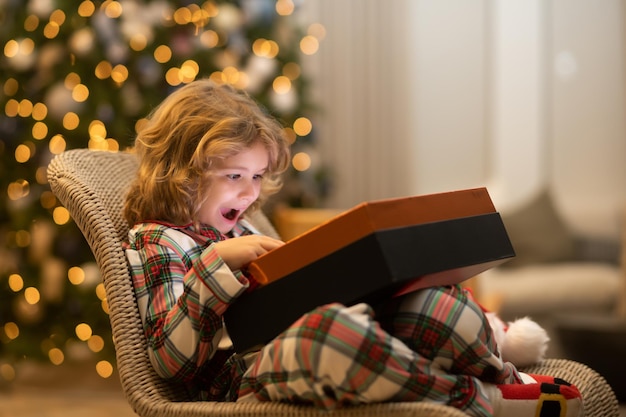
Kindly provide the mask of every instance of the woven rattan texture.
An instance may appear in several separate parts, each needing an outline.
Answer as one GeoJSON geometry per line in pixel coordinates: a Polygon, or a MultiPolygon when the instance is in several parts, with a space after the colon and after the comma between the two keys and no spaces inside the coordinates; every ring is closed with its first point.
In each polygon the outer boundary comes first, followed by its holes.
{"type": "MultiPolygon", "coordinates": [[[[52,190],[59,200],[68,210],[89,244],[101,271],[110,311],[110,318],[117,355],[117,365],[122,387],[129,403],[135,412],[142,417],[194,416],[235,417],[241,416],[354,417],[461,417],[465,414],[453,408],[431,403],[398,403],[376,404],[338,410],[330,413],[319,411],[313,408],[272,402],[260,403],[233,403],[191,402],[183,388],[158,377],[151,367],[130,277],[121,244],[129,228],[121,214],[125,191],[133,178],[137,165],[134,155],[123,152],[109,152],[78,149],[64,152],[53,159],[48,168],[48,179],[52,190]]],[[[525,371],[559,376],[577,385],[583,393],[586,416],[593,417],[618,416],[617,400],[610,387],[599,374],[582,364],[565,360],[548,360],[525,371]]],[[[276,234],[268,221],[262,214],[254,220],[256,226],[267,233],[276,234]]]]}

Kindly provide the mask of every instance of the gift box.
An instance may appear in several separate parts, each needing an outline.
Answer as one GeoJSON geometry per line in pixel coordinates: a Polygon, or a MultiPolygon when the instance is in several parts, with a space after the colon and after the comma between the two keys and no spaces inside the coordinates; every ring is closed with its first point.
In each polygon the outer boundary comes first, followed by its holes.
{"type": "Polygon", "coordinates": [[[349,305],[363,301],[373,305],[395,296],[429,286],[456,284],[505,261],[515,255],[500,216],[496,211],[486,190],[482,188],[444,193],[362,203],[259,258],[249,266],[249,273],[263,285],[254,291],[243,295],[228,309],[224,317],[227,329],[236,350],[242,352],[266,343],[279,334],[303,314],[318,306],[333,302],[349,305]]]}

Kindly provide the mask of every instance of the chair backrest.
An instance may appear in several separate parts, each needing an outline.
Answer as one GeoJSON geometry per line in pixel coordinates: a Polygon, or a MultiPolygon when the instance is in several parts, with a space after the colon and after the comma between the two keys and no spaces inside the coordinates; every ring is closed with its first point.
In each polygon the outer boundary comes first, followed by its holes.
{"type": "Polygon", "coordinates": [[[186,400],[186,391],[180,386],[166,382],[155,373],[149,361],[139,313],[125,256],[121,244],[127,235],[129,227],[122,214],[125,193],[134,177],[138,164],[133,154],[122,152],[118,153],[78,149],[64,152],[53,159],[48,168],[48,178],[52,191],[66,208],[82,232],[91,248],[101,272],[106,292],[116,352],[118,370],[122,387],[133,409],[141,415],[143,407],[153,407],[155,402],[165,402],[186,400]]]}
{"type": "MultiPolygon", "coordinates": [[[[157,375],[150,363],[146,348],[146,342],[125,255],[121,244],[128,234],[129,226],[122,214],[125,194],[136,173],[138,161],[133,153],[96,151],[85,149],[76,149],[67,151],[55,157],[48,166],[48,180],[54,194],[66,208],[86,239],[100,268],[106,292],[121,384],[131,406],[139,415],[150,415],[161,404],[166,410],[168,403],[190,400],[188,392],[180,385],[165,381],[157,375]]],[[[273,236],[278,236],[273,226],[261,211],[257,211],[249,220],[260,232],[273,236]]]]}

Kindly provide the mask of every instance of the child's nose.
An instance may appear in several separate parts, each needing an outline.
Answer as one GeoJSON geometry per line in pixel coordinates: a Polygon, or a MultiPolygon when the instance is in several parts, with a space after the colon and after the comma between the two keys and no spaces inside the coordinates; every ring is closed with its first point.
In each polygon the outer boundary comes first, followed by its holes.
{"type": "Polygon", "coordinates": [[[253,183],[252,181],[245,181],[240,191],[240,195],[244,198],[255,198],[256,188],[253,183]]]}

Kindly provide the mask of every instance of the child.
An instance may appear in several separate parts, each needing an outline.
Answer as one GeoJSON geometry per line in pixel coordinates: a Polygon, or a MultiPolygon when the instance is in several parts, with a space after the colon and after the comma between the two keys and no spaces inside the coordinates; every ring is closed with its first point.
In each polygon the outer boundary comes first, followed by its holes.
{"type": "Polygon", "coordinates": [[[386,401],[431,401],[455,406],[474,416],[492,415],[494,384],[520,384],[523,377],[512,364],[502,361],[484,313],[460,287],[440,287],[417,291],[381,306],[332,304],[319,307],[301,318],[257,353],[237,354],[229,343],[221,316],[239,295],[256,287],[253,278],[245,274],[245,266],[260,255],[284,243],[260,234],[244,218],[280,187],[280,175],[289,165],[289,148],[281,127],[242,92],[201,79],[180,88],[159,104],[137,136],[135,149],[140,161],[137,177],[130,188],[125,205],[125,216],[132,227],[126,249],[152,364],[160,376],[184,382],[199,400],[244,401],[272,400],[314,405],[326,409],[355,404],[386,401]]]}

